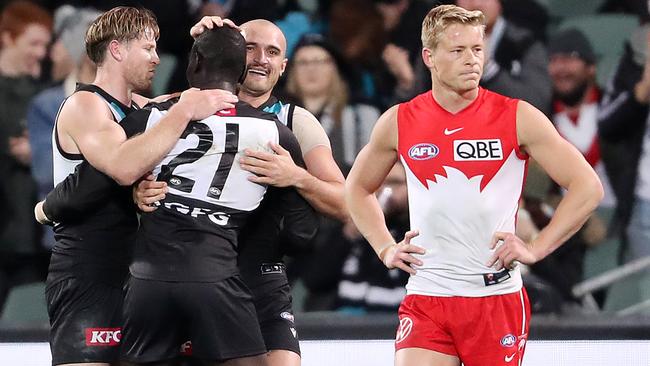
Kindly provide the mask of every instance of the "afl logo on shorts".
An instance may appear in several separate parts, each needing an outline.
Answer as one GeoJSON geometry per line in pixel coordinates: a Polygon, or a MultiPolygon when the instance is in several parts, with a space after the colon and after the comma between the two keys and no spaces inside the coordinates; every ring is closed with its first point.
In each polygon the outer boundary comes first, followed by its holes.
{"type": "Polygon", "coordinates": [[[408,152],[409,157],[414,160],[427,160],[435,157],[439,154],[440,150],[436,145],[429,143],[421,143],[412,146],[408,152]]]}
{"type": "Polygon", "coordinates": [[[396,338],[396,343],[400,343],[402,341],[406,339],[411,332],[412,330],[413,324],[412,320],[408,317],[403,317],[405,318],[400,319],[400,323],[397,331],[396,338]]]}
{"type": "Polygon", "coordinates": [[[508,334],[502,338],[500,342],[503,347],[510,347],[514,346],[517,340],[517,339],[514,335],[510,334],[508,334]]]}

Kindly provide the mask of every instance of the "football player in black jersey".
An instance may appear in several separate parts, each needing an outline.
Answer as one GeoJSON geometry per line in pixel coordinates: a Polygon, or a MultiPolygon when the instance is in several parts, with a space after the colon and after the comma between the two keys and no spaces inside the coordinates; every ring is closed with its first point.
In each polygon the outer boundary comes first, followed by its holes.
{"type": "MultiPolygon", "coordinates": [[[[199,359],[237,364],[255,364],[267,361],[266,350],[250,294],[238,275],[237,262],[237,236],[251,212],[258,206],[266,190],[266,186],[252,182],[253,174],[242,169],[240,159],[245,150],[270,150],[269,143],[281,145],[296,159],[301,160],[300,148],[293,134],[271,114],[256,109],[245,103],[238,103],[235,109],[220,111],[217,115],[190,124],[170,154],[154,169],[157,179],[168,183],[169,192],[156,211],[142,215],[124,307],[125,320],[122,346],[126,361],[140,363],[165,361],[178,355],[180,343],[190,338],[193,355],[199,359]]],[[[233,89],[244,72],[246,63],[245,40],[236,30],[226,27],[205,32],[197,38],[191,52],[188,79],[193,87],[233,89]]],[[[142,131],[153,127],[164,114],[164,106],[153,106],[149,109],[132,113],[125,122],[127,130],[142,131]]],[[[313,233],[316,219],[308,230],[313,233]]]]}
{"type": "MultiPolygon", "coordinates": [[[[276,154],[260,151],[251,151],[243,167],[259,175],[255,181],[276,186],[294,187],[306,200],[322,213],[344,220],[348,217],[343,202],[343,176],[333,159],[328,137],[317,119],[309,112],[301,107],[282,103],[272,96],[273,89],[286,65],[286,40],[281,30],[269,21],[259,19],[250,21],[241,25],[247,44],[247,72],[238,95],[240,99],[260,109],[277,114],[279,119],[293,130],[302,150],[306,169],[280,147],[274,146],[276,154]]],[[[244,280],[253,293],[257,312],[265,342],[269,352],[269,363],[275,366],[300,366],[300,350],[292,307],[290,289],[282,260],[290,247],[298,250],[309,243],[308,226],[301,223],[301,211],[293,211],[271,203],[275,200],[269,195],[250,221],[240,238],[239,266],[244,280]]],[[[139,184],[136,196],[139,206],[144,212],[156,209],[153,203],[164,198],[166,190],[164,182],[146,180],[139,184]]],[[[190,30],[193,37],[214,26],[221,26],[225,21],[230,27],[234,24],[216,17],[205,17],[190,30]]]]}
{"type": "MultiPolygon", "coordinates": [[[[117,7],[99,16],[91,25],[86,36],[87,55],[99,66],[93,85],[82,87],[64,101],[57,117],[54,134],[54,167],[55,181],[61,181],[83,161],[91,163],[84,168],[91,171],[80,187],[89,192],[106,182],[110,182],[100,193],[104,199],[89,212],[73,213],[66,222],[55,228],[57,243],[53,248],[46,288],[46,296],[51,325],[50,340],[54,365],[89,363],[107,365],[117,361],[121,330],[122,286],[126,277],[130,251],[137,225],[128,190],[121,188],[106,176],[110,176],[119,183],[129,185],[154,166],[171,148],[190,120],[211,115],[220,108],[231,107],[237,98],[229,92],[189,90],[182,95],[181,100],[156,128],[129,140],[118,122],[145,100],[133,92],[148,89],[159,59],[155,51],[159,28],[152,13],[144,9],[117,7]]],[[[38,204],[36,211],[40,221],[48,221],[47,205],[38,204]]],[[[82,206],[91,202],[78,202],[82,206]]]]}

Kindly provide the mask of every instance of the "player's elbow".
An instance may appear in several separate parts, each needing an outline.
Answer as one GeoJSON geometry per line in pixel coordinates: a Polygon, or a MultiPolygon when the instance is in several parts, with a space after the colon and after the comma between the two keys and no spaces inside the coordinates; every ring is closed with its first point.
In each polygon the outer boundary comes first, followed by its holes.
{"type": "Polygon", "coordinates": [[[603,199],[604,197],[604,190],[602,184],[596,174],[593,174],[583,185],[585,191],[584,195],[586,202],[585,204],[590,211],[595,210],[603,199]]]}
{"type": "Polygon", "coordinates": [[[134,184],[141,176],[140,172],[125,170],[120,170],[111,175],[115,182],[122,186],[130,186],[134,184]]]}

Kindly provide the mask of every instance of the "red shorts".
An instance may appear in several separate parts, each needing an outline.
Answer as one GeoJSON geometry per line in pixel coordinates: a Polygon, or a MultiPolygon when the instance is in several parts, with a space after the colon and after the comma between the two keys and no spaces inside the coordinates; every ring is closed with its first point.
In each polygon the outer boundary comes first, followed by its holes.
{"type": "Polygon", "coordinates": [[[423,348],[459,357],[465,366],[501,365],[506,366],[520,365],[523,358],[528,333],[530,314],[530,307],[526,291],[522,290],[509,294],[481,297],[438,297],[419,295],[406,295],[399,309],[400,324],[397,333],[395,345],[396,350],[408,348],[423,348]]]}

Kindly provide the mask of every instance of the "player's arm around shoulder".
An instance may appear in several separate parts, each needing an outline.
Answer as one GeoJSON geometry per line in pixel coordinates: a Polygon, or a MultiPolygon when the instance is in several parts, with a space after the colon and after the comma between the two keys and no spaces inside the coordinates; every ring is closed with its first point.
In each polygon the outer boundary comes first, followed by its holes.
{"type": "Polygon", "coordinates": [[[536,160],[555,182],[567,190],[567,194],[563,198],[548,226],[542,230],[532,245],[532,250],[539,261],[558,247],[581,227],[602,199],[603,195],[603,188],[597,175],[578,150],[563,138],[559,134],[548,118],[540,111],[526,102],[520,101],[517,108],[517,135],[520,145],[532,158],[536,160]]]}

